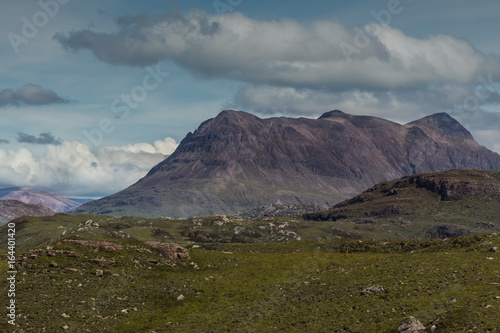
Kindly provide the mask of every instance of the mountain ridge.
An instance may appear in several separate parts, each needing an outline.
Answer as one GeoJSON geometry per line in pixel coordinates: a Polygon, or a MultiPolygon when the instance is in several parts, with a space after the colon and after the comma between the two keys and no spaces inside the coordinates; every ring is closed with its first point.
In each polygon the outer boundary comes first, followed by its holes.
{"type": "Polygon", "coordinates": [[[317,119],[279,117],[263,119],[246,112],[229,110],[224,110],[216,117],[203,122],[193,133],[188,133],[173,154],[150,170],[148,174],[132,186],[113,195],[86,204],[71,213],[94,213],[120,216],[131,215],[150,217],[160,216],[183,217],[218,214],[233,214],[238,211],[279,201],[288,204],[310,204],[331,205],[354,195],[379,182],[417,173],[439,171],[456,168],[473,168],[489,170],[500,170],[500,156],[477,143],[466,129],[446,113],[438,113],[403,125],[377,117],[350,115],[338,110],[326,112],[317,119]]]}
{"type": "Polygon", "coordinates": [[[38,204],[49,208],[55,212],[64,212],[72,210],[80,206],[82,204],[67,198],[44,191],[27,187],[11,187],[0,189],[0,200],[17,200],[29,204],[38,204]]]}
{"type": "Polygon", "coordinates": [[[0,225],[6,224],[8,222],[16,218],[23,216],[42,216],[53,215],[55,212],[49,208],[38,204],[29,204],[22,202],[18,200],[0,200],[0,225]]]}

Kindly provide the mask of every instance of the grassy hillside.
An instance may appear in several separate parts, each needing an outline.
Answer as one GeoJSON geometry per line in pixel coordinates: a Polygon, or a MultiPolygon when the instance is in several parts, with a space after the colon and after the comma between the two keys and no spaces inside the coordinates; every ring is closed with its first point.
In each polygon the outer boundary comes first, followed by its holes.
{"type": "MultiPolygon", "coordinates": [[[[346,240],[326,241],[297,241],[263,244],[222,244],[190,249],[190,259],[174,260],[161,257],[149,245],[137,240],[111,239],[116,248],[93,247],[58,241],[48,250],[43,246],[26,253],[25,268],[20,268],[17,277],[16,303],[19,316],[14,332],[237,332],[395,332],[403,318],[415,315],[429,330],[435,324],[435,332],[493,332],[500,327],[498,312],[500,305],[500,269],[498,253],[488,252],[493,246],[500,247],[500,236],[491,234],[470,236],[446,240],[419,240],[391,242],[346,240]],[[373,286],[382,286],[386,292],[363,296],[361,291],[373,286]],[[103,276],[95,275],[101,269],[103,276]],[[185,300],[177,300],[181,294],[185,300]]],[[[1,320],[0,331],[12,331],[12,327],[1,320]]],[[[6,304],[6,293],[1,293],[0,302],[6,304]]],[[[7,280],[1,279],[2,289],[6,290],[7,280]]],[[[7,270],[6,263],[1,262],[1,270],[7,270]]]]}
{"type": "Polygon", "coordinates": [[[384,230],[388,233],[396,234],[401,238],[421,238],[450,237],[483,232],[500,232],[500,172],[494,172],[475,170],[451,170],[445,172],[416,175],[381,183],[353,198],[338,204],[331,209],[321,212],[305,214],[304,218],[316,221],[336,221],[338,227],[360,232],[369,229],[375,229],[384,230]]]}

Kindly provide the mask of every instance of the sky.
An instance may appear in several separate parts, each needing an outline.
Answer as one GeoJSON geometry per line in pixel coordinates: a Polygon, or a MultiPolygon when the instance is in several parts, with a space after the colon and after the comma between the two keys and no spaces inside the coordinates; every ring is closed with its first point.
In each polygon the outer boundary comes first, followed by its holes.
{"type": "Polygon", "coordinates": [[[379,116],[400,123],[406,123],[434,113],[447,112],[465,126],[481,144],[500,153],[500,44],[498,39],[500,3],[494,0],[440,0],[326,1],[188,0],[178,1],[154,0],[132,1],[108,0],[2,0],[0,18],[0,187],[29,186],[66,196],[96,198],[114,193],[134,183],[172,152],[187,133],[225,109],[248,111],[260,117],[282,116],[315,118],[328,111],[338,109],[350,114],[379,116]]]}

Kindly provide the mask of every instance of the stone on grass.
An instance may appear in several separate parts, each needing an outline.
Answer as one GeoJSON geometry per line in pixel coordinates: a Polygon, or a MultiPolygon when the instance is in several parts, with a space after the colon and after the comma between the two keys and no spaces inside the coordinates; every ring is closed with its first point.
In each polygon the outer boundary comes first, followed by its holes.
{"type": "Polygon", "coordinates": [[[367,288],[362,291],[361,290],[361,295],[370,295],[380,293],[386,293],[387,291],[381,286],[372,286],[367,288]]]}
{"type": "Polygon", "coordinates": [[[404,319],[403,319],[398,328],[398,333],[420,333],[425,331],[427,328],[423,326],[418,319],[412,316],[409,317],[404,319]]]}

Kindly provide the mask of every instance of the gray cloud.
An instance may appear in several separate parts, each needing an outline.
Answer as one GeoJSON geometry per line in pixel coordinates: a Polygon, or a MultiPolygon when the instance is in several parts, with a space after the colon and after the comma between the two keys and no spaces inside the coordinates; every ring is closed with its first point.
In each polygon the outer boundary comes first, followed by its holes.
{"type": "Polygon", "coordinates": [[[5,144],[10,143],[10,141],[5,139],[0,139],[0,144],[5,143],[5,144]]]}
{"type": "Polygon", "coordinates": [[[223,77],[251,83],[299,88],[336,90],[363,89],[373,90],[388,89],[407,89],[424,86],[430,83],[441,84],[455,83],[464,84],[475,81],[478,75],[500,74],[500,59],[496,57],[487,57],[466,41],[447,35],[438,35],[423,39],[416,39],[386,25],[368,25],[360,29],[350,29],[333,20],[320,20],[305,24],[289,19],[277,21],[257,21],[238,13],[223,15],[211,15],[201,11],[193,11],[185,15],[163,15],[153,16],[143,15],[118,19],[119,32],[112,34],[83,30],[64,35],[58,34],[54,37],[70,51],[91,50],[99,60],[112,64],[134,66],[151,65],[163,60],[172,60],[204,77],[223,77]],[[346,52],[346,45],[354,47],[356,51],[346,52]],[[364,43],[359,42],[360,30],[364,36],[364,43]]]}
{"type": "Polygon", "coordinates": [[[0,91],[0,107],[10,105],[15,105],[19,106],[24,105],[45,105],[59,103],[64,103],[69,102],[62,98],[55,93],[51,90],[42,88],[41,86],[33,84],[27,84],[21,88],[15,91],[11,89],[5,89],[0,91]]]}
{"type": "Polygon", "coordinates": [[[17,141],[20,143],[40,144],[45,145],[59,145],[63,144],[61,139],[57,139],[49,132],[40,133],[38,137],[21,132],[18,133],[17,141]]]}

